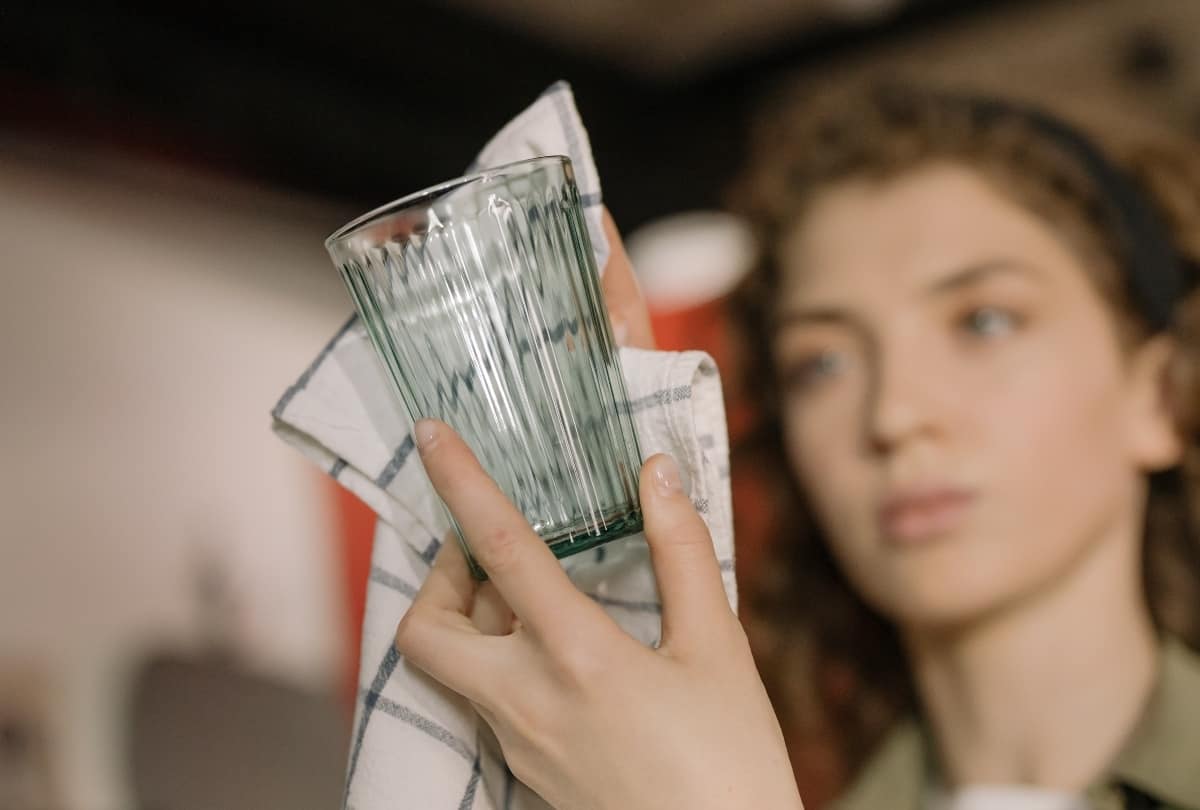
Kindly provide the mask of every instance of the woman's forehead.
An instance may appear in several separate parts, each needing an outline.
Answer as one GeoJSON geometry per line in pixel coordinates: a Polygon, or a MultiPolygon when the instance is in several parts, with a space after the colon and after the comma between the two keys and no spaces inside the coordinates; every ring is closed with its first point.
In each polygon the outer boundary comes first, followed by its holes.
{"type": "Polygon", "coordinates": [[[979,172],[958,164],[938,162],[883,180],[865,178],[842,181],[818,193],[781,244],[782,300],[892,296],[906,290],[919,290],[936,283],[940,276],[1001,258],[1037,267],[1075,264],[1066,247],[1043,222],[1002,194],[979,172]]]}

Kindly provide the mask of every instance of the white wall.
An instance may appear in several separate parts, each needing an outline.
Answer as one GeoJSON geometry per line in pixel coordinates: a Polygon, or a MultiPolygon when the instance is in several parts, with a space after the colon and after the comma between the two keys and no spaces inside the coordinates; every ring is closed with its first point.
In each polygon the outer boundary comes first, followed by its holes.
{"type": "Polygon", "coordinates": [[[233,640],[251,666],[307,687],[330,689],[340,674],[344,620],[331,516],[321,474],[269,433],[269,412],[276,399],[348,314],[350,303],[320,243],[352,211],[170,167],[7,137],[0,144],[0,666],[42,673],[52,765],[67,807],[100,810],[130,806],[122,762],[125,686],[139,655],[161,646],[185,650],[200,643],[192,564],[205,547],[226,563],[240,607],[233,640]]]}

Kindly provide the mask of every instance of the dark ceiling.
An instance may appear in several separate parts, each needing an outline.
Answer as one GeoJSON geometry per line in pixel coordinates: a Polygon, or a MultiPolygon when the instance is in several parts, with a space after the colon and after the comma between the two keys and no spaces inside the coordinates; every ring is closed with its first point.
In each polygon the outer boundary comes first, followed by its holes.
{"type": "Polygon", "coordinates": [[[174,4],[147,2],[0,2],[0,127],[87,138],[368,206],[458,174],[495,130],[557,78],[571,81],[605,182],[606,198],[625,228],[667,212],[715,205],[734,164],[745,119],[762,90],[783,74],[822,59],[880,43],[934,23],[1016,4],[1021,0],[911,0],[885,16],[849,24],[814,18],[771,45],[738,56],[669,65],[672,69],[644,72],[548,37],[490,15],[427,1],[358,2],[316,6],[271,0],[174,4]]]}

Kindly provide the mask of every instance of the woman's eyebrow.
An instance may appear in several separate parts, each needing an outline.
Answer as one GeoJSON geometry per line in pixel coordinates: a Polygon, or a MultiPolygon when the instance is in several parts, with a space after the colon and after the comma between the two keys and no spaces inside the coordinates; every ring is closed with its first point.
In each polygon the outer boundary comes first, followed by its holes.
{"type": "Polygon", "coordinates": [[[1038,280],[1038,275],[1034,268],[1019,260],[1007,258],[996,258],[973,264],[942,277],[933,282],[926,287],[926,293],[932,295],[942,295],[975,285],[994,277],[1008,275],[1017,275],[1034,281],[1038,280]]]}
{"type": "MultiPolygon", "coordinates": [[[[1040,276],[1034,267],[1020,260],[1002,257],[982,261],[942,276],[926,286],[925,295],[939,296],[970,287],[997,276],[1014,275],[1038,282],[1040,276]]],[[[800,306],[781,311],[772,320],[772,331],[778,332],[790,328],[815,325],[859,327],[859,319],[851,310],[835,306],[824,306],[808,307],[800,306]]]]}
{"type": "Polygon", "coordinates": [[[871,329],[863,316],[850,309],[833,306],[814,306],[790,309],[782,312],[772,320],[770,332],[776,339],[783,334],[806,327],[834,327],[841,333],[851,335],[858,340],[870,340],[871,329]]]}
{"type": "Polygon", "coordinates": [[[836,307],[799,307],[780,312],[773,320],[773,331],[779,331],[788,328],[810,325],[851,325],[856,320],[850,312],[836,307]]]}

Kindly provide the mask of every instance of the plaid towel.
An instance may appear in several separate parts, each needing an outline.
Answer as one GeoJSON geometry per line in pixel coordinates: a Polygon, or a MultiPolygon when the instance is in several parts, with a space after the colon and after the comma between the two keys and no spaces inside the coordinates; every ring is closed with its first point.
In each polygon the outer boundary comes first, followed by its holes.
{"type": "MultiPolygon", "coordinates": [[[[547,806],[534,793],[513,778],[488,727],[468,704],[404,662],[392,647],[393,632],[420,585],[448,527],[416,454],[409,422],[359,321],[352,317],[283,396],[273,412],[275,431],[368,504],[378,514],[361,649],[359,695],[349,761],[344,806],[358,810],[402,808],[417,810],[530,810],[547,806]]],[[[726,426],[719,377],[712,360],[702,352],[654,352],[627,348],[620,351],[634,421],[645,456],[667,451],[679,461],[684,485],[711,530],[731,605],[736,603],[726,426]]],[[[588,141],[568,86],[559,81],[495,137],[473,166],[489,166],[539,155],[568,154],[573,162],[600,267],[609,251],[601,226],[601,193],[588,141]]],[[[564,565],[575,583],[634,637],[650,645],[659,640],[661,608],[644,537],[639,534],[565,560],[564,565]]]]}

